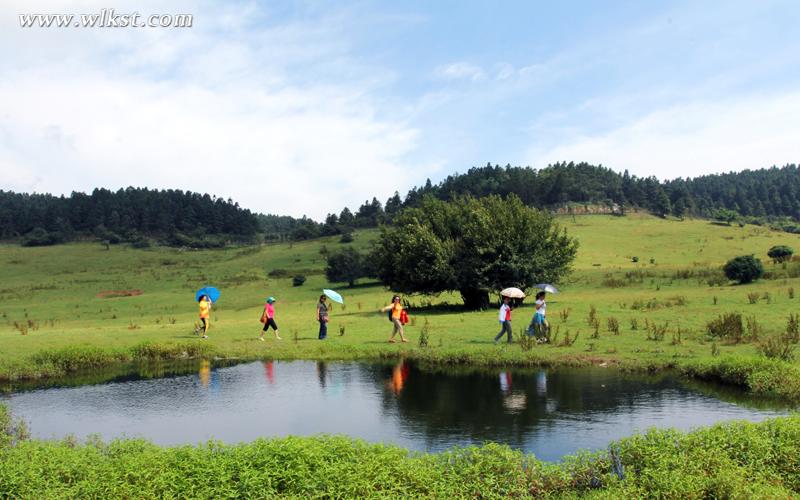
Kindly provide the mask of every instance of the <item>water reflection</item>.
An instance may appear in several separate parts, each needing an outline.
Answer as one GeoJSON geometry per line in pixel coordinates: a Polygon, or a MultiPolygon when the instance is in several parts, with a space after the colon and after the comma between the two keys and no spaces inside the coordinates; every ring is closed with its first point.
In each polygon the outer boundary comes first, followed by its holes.
{"type": "Polygon", "coordinates": [[[782,412],[749,409],[717,399],[711,385],[704,385],[702,392],[671,377],[632,376],[606,369],[518,370],[424,370],[411,363],[377,364],[267,361],[220,368],[207,361],[195,364],[190,375],[154,380],[128,380],[102,385],[38,390],[12,394],[8,401],[13,412],[28,421],[36,437],[60,437],[72,433],[79,437],[98,432],[108,439],[122,435],[146,437],[160,444],[198,443],[213,438],[229,442],[248,441],[261,436],[304,435],[323,433],[345,434],[375,442],[391,442],[416,450],[436,451],[458,444],[478,444],[487,440],[499,441],[551,460],[581,448],[601,448],[614,439],[651,426],[689,428],[731,418],[762,419],[782,412]],[[263,415],[270,414],[270,426],[264,426],[263,415]]]}
{"type": "Polygon", "coordinates": [[[210,384],[211,374],[211,363],[207,360],[202,360],[200,365],[199,372],[199,377],[201,384],[204,388],[208,388],[210,384]]]}
{"type": "Polygon", "coordinates": [[[327,377],[327,367],[326,363],[322,361],[318,361],[316,364],[317,375],[319,380],[319,384],[322,389],[326,389],[327,377]]]}
{"type": "Polygon", "coordinates": [[[267,382],[271,385],[275,383],[274,372],[274,361],[264,361],[262,362],[264,369],[265,375],[267,382]]]}
{"type": "Polygon", "coordinates": [[[410,371],[409,363],[407,361],[403,360],[392,367],[391,379],[387,380],[386,386],[398,397],[402,391],[407,378],[408,378],[410,371]]]}

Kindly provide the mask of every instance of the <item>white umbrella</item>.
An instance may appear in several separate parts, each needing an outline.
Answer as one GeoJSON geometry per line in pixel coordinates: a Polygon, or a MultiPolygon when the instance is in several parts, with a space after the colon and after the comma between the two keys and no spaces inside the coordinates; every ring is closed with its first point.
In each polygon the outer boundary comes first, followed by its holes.
{"type": "Polygon", "coordinates": [[[550,293],[556,294],[559,291],[554,286],[550,284],[543,283],[541,284],[534,285],[534,288],[550,293]]]}
{"type": "Polygon", "coordinates": [[[500,293],[501,296],[512,298],[525,298],[525,293],[518,288],[512,287],[508,287],[510,288],[503,289],[500,293]]]}

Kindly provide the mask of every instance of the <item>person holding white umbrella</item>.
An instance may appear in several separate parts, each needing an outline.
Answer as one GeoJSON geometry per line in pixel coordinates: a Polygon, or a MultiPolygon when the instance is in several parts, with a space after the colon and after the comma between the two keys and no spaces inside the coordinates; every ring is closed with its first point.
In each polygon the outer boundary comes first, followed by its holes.
{"type": "Polygon", "coordinates": [[[511,324],[511,314],[510,297],[505,296],[499,311],[499,316],[498,318],[501,325],[501,329],[494,339],[494,343],[497,343],[506,332],[507,334],[507,342],[510,343],[513,341],[513,336],[511,324]]]}

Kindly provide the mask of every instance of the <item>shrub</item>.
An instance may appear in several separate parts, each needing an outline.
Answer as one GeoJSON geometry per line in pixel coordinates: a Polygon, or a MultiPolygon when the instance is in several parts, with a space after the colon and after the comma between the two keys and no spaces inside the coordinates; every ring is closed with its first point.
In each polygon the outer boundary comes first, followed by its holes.
{"type": "Polygon", "coordinates": [[[760,297],[760,294],[756,292],[752,292],[754,293],[749,293],[747,296],[749,304],[756,304],[760,297]]]}
{"type": "Polygon", "coordinates": [[[800,314],[794,314],[790,313],[787,322],[786,335],[792,343],[797,343],[800,339],[800,314]]]}
{"type": "Polygon", "coordinates": [[[340,238],[340,243],[344,244],[351,243],[355,240],[354,239],[352,232],[348,230],[348,231],[343,232],[340,238]]]}
{"type": "Polygon", "coordinates": [[[564,339],[556,345],[559,347],[567,347],[571,346],[578,340],[580,332],[576,332],[575,337],[570,338],[570,332],[568,329],[565,333],[564,339]]]}
{"type": "Polygon", "coordinates": [[[596,308],[594,305],[590,305],[590,310],[587,318],[587,322],[589,326],[593,326],[598,323],[598,320],[596,314],[597,313],[596,308]]]}
{"type": "Polygon", "coordinates": [[[633,256],[631,260],[632,260],[633,263],[638,263],[639,261],[639,257],[637,256],[633,256]]]}
{"type": "Polygon", "coordinates": [[[728,279],[737,281],[742,284],[749,283],[762,277],[764,273],[763,265],[760,260],[751,255],[736,257],[728,261],[723,268],[724,273],[728,279]]]}
{"type": "Polygon", "coordinates": [[[766,357],[772,359],[779,359],[783,361],[792,361],[794,358],[794,347],[787,335],[773,335],[768,337],[758,344],[757,350],[766,357]]]}
{"type": "Polygon", "coordinates": [[[424,348],[429,346],[429,322],[427,318],[425,318],[425,322],[420,330],[419,343],[419,347],[424,348]]]}
{"type": "Polygon", "coordinates": [[[520,330],[518,344],[522,350],[526,352],[531,350],[534,346],[536,342],[533,336],[529,335],[525,330],[520,330]]]}
{"type": "Polygon", "coordinates": [[[306,281],[306,277],[303,275],[295,275],[292,280],[292,284],[294,287],[298,287],[303,285],[306,281]]]}
{"type": "Polygon", "coordinates": [[[668,327],[668,323],[664,323],[663,325],[659,325],[654,322],[647,324],[647,334],[646,339],[653,341],[662,341],[666,333],[668,327]]]}
{"type": "Polygon", "coordinates": [[[783,245],[778,245],[770,248],[767,254],[775,263],[791,260],[792,255],[794,254],[794,250],[790,247],[783,245]]]}
{"type": "Polygon", "coordinates": [[[746,325],[748,337],[751,342],[759,339],[761,333],[763,333],[763,329],[754,316],[749,316],[751,317],[746,318],[746,325]]]}
{"type": "Polygon", "coordinates": [[[135,239],[131,241],[131,247],[138,249],[145,249],[151,247],[151,241],[146,237],[142,236],[135,239]]]}
{"type": "Polygon", "coordinates": [[[22,245],[27,247],[55,245],[64,241],[64,237],[62,233],[57,231],[49,232],[39,226],[25,235],[22,241],[22,245]]]}
{"type": "Polygon", "coordinates": [[[619,335],[620,332],[619,327],[619,321],[615,318],[610,316],[607,320],[607,325],[608,331],[613,333],[615,335],[619,335]]]}
{"type": "Polygon", "coordinates": [[[744,328],[741,314],[737,313],[727,313],[706,324],[708,333],[712,337],[727,340],[736,343],[740,343],[744,335],[744,328]]]}

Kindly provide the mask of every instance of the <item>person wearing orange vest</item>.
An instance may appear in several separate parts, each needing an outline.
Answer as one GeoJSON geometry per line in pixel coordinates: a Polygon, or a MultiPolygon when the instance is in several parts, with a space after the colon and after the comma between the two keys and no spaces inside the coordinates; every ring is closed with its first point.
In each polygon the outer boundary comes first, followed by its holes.
{"type": "Polygon", "coordinates": [[[396,295],[392,299],[392,304],[389,305],[381,309],[381,312],[387,312],[391,310],[391,320],[393,324],[393,331],[389,340],[390,344],[395,342],[394,337],[398,332],[402,342],[408,342],[404,335],[403,325],[401,321],[401,317],[403,310],[400,297],[396,295]]]}
{"type": "Polygon", "coordinates": [[[199,313],[200,319],[203,325],[202,334],[202,338],[208,338],[207,333],[208,329],[210,326],[210,318],[211,300],[207,295],[203,295],[200,299],[199,304],[199,313]]]}

